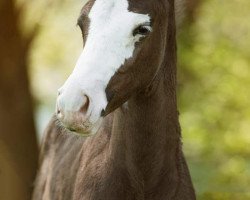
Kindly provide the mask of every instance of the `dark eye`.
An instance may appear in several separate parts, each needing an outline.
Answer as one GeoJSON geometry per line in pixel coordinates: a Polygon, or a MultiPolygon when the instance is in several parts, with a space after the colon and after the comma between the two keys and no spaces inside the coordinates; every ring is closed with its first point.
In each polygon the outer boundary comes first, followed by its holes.
{"type": "Polygon", "coordinates": [[[151,26],[147,25],[142,25],[138,27],[133,31],[133,36],[140,35],[144,36],[148,35],[151,31],[152,30],[151,26]]]}

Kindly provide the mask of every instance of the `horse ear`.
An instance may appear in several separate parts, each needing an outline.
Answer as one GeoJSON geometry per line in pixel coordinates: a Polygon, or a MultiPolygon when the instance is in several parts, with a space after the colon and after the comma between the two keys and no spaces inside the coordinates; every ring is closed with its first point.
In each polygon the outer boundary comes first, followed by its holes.
{"type": "Polygon", "coordinates": [[[175,2],[175,15],[176,25],[178,29],[182,23],[185,16],[185,12],[186,8],[187,0],[174,0],[175,2]]]}

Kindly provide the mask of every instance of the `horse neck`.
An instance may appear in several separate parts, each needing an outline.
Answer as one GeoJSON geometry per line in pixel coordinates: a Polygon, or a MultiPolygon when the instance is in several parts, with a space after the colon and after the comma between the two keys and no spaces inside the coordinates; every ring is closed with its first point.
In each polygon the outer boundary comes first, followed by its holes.
{"type": "Polygon", "coordinates": [[[177,155],[179,155],[180,148],[180,133],[176,103],[175,90],[175,75],[173,69],[168,68],[168,70],[164,69],[159,72],[157,77],[151,86],[151,91],[148,93],[142,93],[138,94],[129,100],[126,105],[116,111],[114,116],[113,127],[111,138],[110,149],[112,160],[114,164],[126,169],[131,176],[135,176],[142,181],[143,181],[144,187],[148,188],[156,187],[163,175],[169,180],[173,179],[177,172],[177,155]]]}

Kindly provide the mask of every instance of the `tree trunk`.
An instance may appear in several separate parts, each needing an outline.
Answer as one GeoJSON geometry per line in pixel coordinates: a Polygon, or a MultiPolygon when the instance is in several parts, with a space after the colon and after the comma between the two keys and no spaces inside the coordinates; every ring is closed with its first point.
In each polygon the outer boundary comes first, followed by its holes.
{"type": "Polygon", "coordinates": [[[38,149],[34,124],[31,95],[29,89],[29,84],[27,72],[27,61],[29,53],[29,41],[24,38],[20,30],[20,13],[16,8],[14,0],[1,0],[0,5],[0,90],[0,199],[7,200],[28,200],[31,196],[32,187],[37,168],[38,153],[38,149]]]}

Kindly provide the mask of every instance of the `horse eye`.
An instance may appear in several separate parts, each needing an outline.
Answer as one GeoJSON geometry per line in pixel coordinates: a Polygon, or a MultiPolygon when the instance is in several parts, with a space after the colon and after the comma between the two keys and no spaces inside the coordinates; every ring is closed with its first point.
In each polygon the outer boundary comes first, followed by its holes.
{"type": "Polygon", "coordinates": [[[151,26],[142,25],[138,27],[133,31],[133,36],[140,35],[144,36],[148,35],[151,31],[151,26]]]}

